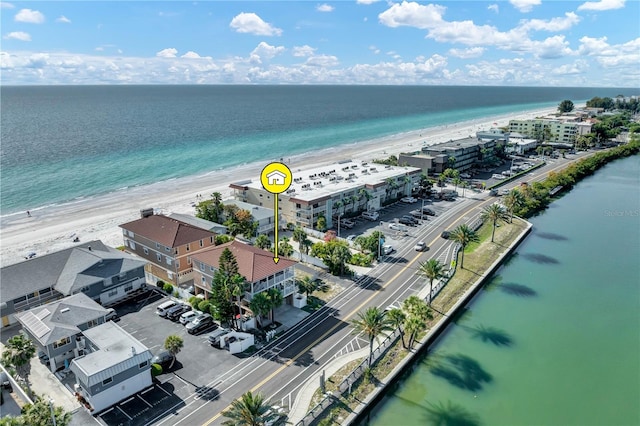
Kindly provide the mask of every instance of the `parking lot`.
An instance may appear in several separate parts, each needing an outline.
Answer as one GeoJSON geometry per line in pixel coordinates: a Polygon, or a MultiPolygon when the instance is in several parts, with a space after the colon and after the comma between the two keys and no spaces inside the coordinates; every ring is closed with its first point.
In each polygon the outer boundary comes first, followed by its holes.
{"type": "Polygon", "coordinates": [[[184,345],[177,357],[173,367],[159,375],[153,387],[135,395],[97,415],[96,419],[105,425],[142,425],[170,410],[167,415],[184,405],[187,398],[193,395],[200,399],[215,399],[218,394],[214,381],[233,369],[241,362],[242,358],[232,355],[228,351],[212,347],[208,342],[207,338],[212,329],[206,330],[197,335],[188,334],[184,325],[158,316],[155,312],[156,307],[169,299],[156,291],[115,308],[119,316],[118,325],[148,347],[154,355],[164,350],[164,341],[168,335],[178,335],[183,339],[184,345]]]}

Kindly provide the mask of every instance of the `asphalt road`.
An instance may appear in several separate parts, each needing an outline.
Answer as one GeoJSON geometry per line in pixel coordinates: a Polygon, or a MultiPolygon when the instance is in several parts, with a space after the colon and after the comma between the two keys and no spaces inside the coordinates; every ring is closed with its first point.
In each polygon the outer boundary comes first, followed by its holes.
{"type": "MultiPolygon", "coordinates": [[[[425,224],[411,228],[410,235],[393,243],[396,251],[364,278],[344,290],[320,310],[306,318],[280,338],[208,384],[217,391],[217,398],[210,400],[201,399],[195,393],[181,403],[181,407],[167,407],[167,413],[152,420],[147,424],[168,425],[197,425],[222,424],[223,418],[220,413],[235,399],[248,390],[261,392],[273,403],[287,407],[292,404],[297,393],[308,377],[320,370],[337,355],[366,346],[367,342],[363,337],[354,335],[349,323],[359,312],[371,306],[385,307],[394,302],[403,300],[410,295],[416,293],[426,281],[415,274],[420,262],[433,258],[445,258],[453,243],[440,237],[441,231],[451,229],[463,223],[471,224],[478,218],[483,207],[495,201],[496,197],[489,196],[487,192],[480,194],[466,190],[466,197],[453,202],[442,201],[433,205],[443,213],[429,219],[425,224]],[[413,248],[416,241],[425,241],[431,250],[417,253],[413,248]]],[[[583,153],[554,161],[502,187],[509,188],[519,185],[521,181],[531,182],[543,179],[549,171],[562,169],[569,162],[589,154],[583,153]]]]}

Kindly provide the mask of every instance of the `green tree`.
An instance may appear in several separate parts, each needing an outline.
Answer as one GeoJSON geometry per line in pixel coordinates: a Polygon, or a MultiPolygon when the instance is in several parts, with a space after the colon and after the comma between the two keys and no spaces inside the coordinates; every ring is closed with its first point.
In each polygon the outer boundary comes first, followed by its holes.
{"type": "Polygon", "coordinates": [[[424,300],[420,299],[417,295],[412,295],[407,298],[403,303],[403,310],[408,313],[408,316],[413,316],[419,318],[423,323],[433,318],[431,309],[424,300]]]}
{"type": "Polygon", "coordinates": [[[481,215],[481,219],[484,221],[489,220],[492,224],[492,229],[491,242],[495,242],[494,241],[495,230],[499,221],[506,221],[508,217],[505,207],[497,203],[494,203],[485,207],[481,215]]]}
{"type": "Polygon", "coordinates": [[[360,207],[360,210],[365,210],[365,212],[368,208],[368,203],[373,197],[373,195],[367,189],[363,188],[361,188],[358,192],[358,197],[360,201],[364,201],[360,207]]]}
{"type": "Polygon", "coordinates": [[[220,321],[226,321],[231,325],[234,321],[235,311],[233,303],[234,292],[238,286],[242,286],[244,279],[239,273],[237,261],[235,257],[229,248],[225,248],[221,254],[219,260],[219,267],[215,272],[212,280],[210,301],[215,307],[215,318],[220,321]]]}
{"type": "Polygon", "coordinates": [[[1,357],[3,365],[14,367],[19,377],[22,378],[29,393],[32,394],[29,378],[31,371],[31,360],[34,356],[36,352],[36,348],[32,341],[24,334],[20,333],[8,339],[1,357]]]}
{"type": "Polygon", "coordinates": [[[383,332],[392,330],[392,326],[387,318],[385,312],[374,306],[369,308],[363,312],[359,312],[357,319],[352,320],[352,326],[355,332],[359,333],[361,332],[365,334],[369,340],[369,347],[370,351],[368,361],[368,365],[371,366],[373,353],[373,343],[383,332]]]}
{"type": "Polygon", "coordinates": [[[407,348],[406,347],[404,336],[403,326],[406,319],[406,315],[401,309],[397,308],[393,308],[387,312],[387,316],[389,323],[397,329],[400,334],[402,342],[403,347],[407,348]]]}
{"type": "Polygon", "coordinates": [[[305,275],[304,277],[297,281],[298,291],[301,293],[305,294],[308,298],[312,293],[318,289],[318,284],[317,280],[312,279],[311,276],[305,275]]]}
{"type": "Polygon", "coordinates": [[[276,288],[271,288],[266,291],[268,299],[270,303],[270,309],[271,321],[275,323],[275,309],[283,304],[284,300],[282,292],[276,288]]]}
{"type": "Polygon", "coordinates": [[[431,303],[433,292],[433,281],[442,277],[443,277],[444,267],[437,259],[430,259],[425,262],[421,262],[417,272],[417,274],[426,277],[429,281],[430,288],[429,299],[429,306],[431,303]]]}
{"type": "Polygon", "coordinates": [[[468,244],[472,242],[478,242],[479,238],[476,232],[470,228],[466,224],[462,224],[453,230],[450,235],[450,239],[456,242],[461,245],[461,260],[460,264],[461,268],[464,268],[463,264],[464,260],[464,251],[468,244]]]}
{"type": "Polygon", "coordinates": [[[298,226],[294,228],[292,235],[292,240],[299,243],[300,241],[306,237],[306,233],[302,227],[298,226]]]}
{"type": "Polygon", "coordinates": [[[223,416],[229,419],[221,423],[226,426],[263,426],[274,421],[277,415],[269,404],[265,402],[263,396],[259,393],[254,395],[249,390],[238,399],[233,401],[230,408],[222,413],[223,416]]]}
{"type": "Polygon", "coordinates": [[[165,340],[164,344],[164,348],[174,356],[168,369],[172,368],[178,354],[182,349],[184,344],[183,340],[180,336],[174,335],[169,335],[165,340]]]}
{"type": "Polygon", "coordinates": [[[316,226],[317,229],[322,232],[322,231],[326,230],[327,226],[326,219],[324,216],[319,216],[317,221],[316,226]]]}
{"type": "Polygon", "coordinates": [[[264,291],[254,295],[252,299],[249,304],[249,307],[256,317],[259,326],[262,326],[261,318],[269,314],[271,309],[271,301],[267,295],[264,291]]]}
{"type": "Polygon", "coordinates": [[[268,250],[270,249],[272,244],[270,239],[267,235],[263,234],[259,234],[254,243],[256,247],[257,247],[264,250],[268,250]]]}
{"type": "Polygon", "coordinates": [[[412,315],[409,315],[406,320],[404,325],[405,329],[405,333],[409,336],[409,338],[407,346],[410,351],[418,334],[426,329],[426,325],[424,321],[417,317],[412,315]]]}
{"type": "Polygon", "coordinates": [[[289,238],[285,237],[281,238],[278,244],[278,254],[286,257],[290,257],[293,254],[294,250],[292,246],[289,242],[289,238]]]}
{"type": "Polygon", "coordinates": [[[503,198],[503,202],[506,208],[509,215],[509,222],[512,223],[513,216],[515,210],[524,204],[524,197],[521,191],[516,188],[514,188],[503,198]]]}
{"type": "Polygon", "coordinates": [[[377,258],[380,251],[379,246],[381,242],[384,238],[384,234],[379,231],[373,231],[370,235],[366,236],[359,236],[354,240],[354,244],[359,247],[365,253],[369,253],[377,258]]]}
{"type": "Polygon", "coordinates": [[[573,111],[574,107],[574,103],[570,100],[565,100],[561,101],[558,107],[558,111],[561,113],[567,113],[573,111]]]}
{"type": "Polygon", "coordinates": [[[311,255],[320,258],[325,264],[329,268],[329,272],[334,275],[343,275],[346,271],[346,264],[351,258],[351,252],[346,241],[334,239],[325,243],[317,243],[312,246],[311,251],[311,255]]]}
{"type": "Polygon", "coordinates": [[[60,406],[54,406],[53,410],[48,400],[42,397],[37,397],[32,404],[25,405],[22,409],[22,414],[17,417],[3,417],[0,421],[0,425],[13,426],[51,426],[54,424],[52,418],[52,410],[56,426],[66,426],[71,422],[72,414],[66,411],[60,406]],[[8,421],[4,419],[10,419],[8,421]]]}

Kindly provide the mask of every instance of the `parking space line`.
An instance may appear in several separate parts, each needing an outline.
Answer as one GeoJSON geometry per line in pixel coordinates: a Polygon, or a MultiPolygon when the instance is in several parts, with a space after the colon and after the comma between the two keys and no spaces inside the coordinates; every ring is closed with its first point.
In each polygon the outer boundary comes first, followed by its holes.
{"type": "Polygon", "coordinates": [[[119,405],[122,405],[127,403],[133,400],[134,398],[135,400],[135,396],[133,396],[131,397],[126,400],[121,402],[119,405]]]}
{"type": "Polygon", "coordinates": [[[157,385],[156,384],[157,387],[169,396],[170,396],[172,395],[163,388],[161,387],[163,386],[157,385]]]}
{"type": "Polygon", "coordinates": [[[130,420],[133,420],[133,418],[131,417],[118,406],[115,407],[130,420]]]}
{"type": "Polygon", "coordinates": [[[153,390],[154,389],[153,385],[152,387],[150,387],[147,389],[141,392],[140,391],[140,395],[143,395],[153,390]]]}
{"type": "Polygon", "coordinates": [[[143,398],[142,397],[142,396],[138,394],[138,398],[148,405],[151,409],[153,406],[143,398]]]}

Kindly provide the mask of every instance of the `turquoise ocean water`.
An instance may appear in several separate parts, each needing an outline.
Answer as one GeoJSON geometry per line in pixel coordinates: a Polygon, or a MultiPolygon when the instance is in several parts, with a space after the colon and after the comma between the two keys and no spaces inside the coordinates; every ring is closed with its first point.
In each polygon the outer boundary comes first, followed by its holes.
{"type": "Polygon", "coordinates": [[[60,86],[8,87],[0,87],[1,110],[0,119],[0,207],[2,216],[169,179],[202,174],[226,167],[282,158],[310,151],[370,140],[409,131],[501,114],[557,105],[562,99],[583,100],[596,96],[615,96],[625,89],[566,88],[351,86],[60,86]]]}
{"type": "Polygon", "coordinates": [[[541,215],[532,219],[534,231],[517,250],[517,254],[503,267],[431,349],[373,410],[369,425],[639,425],[640,421],[640,194],[640,155],[611,163],[579,184],[541,215]]]}

